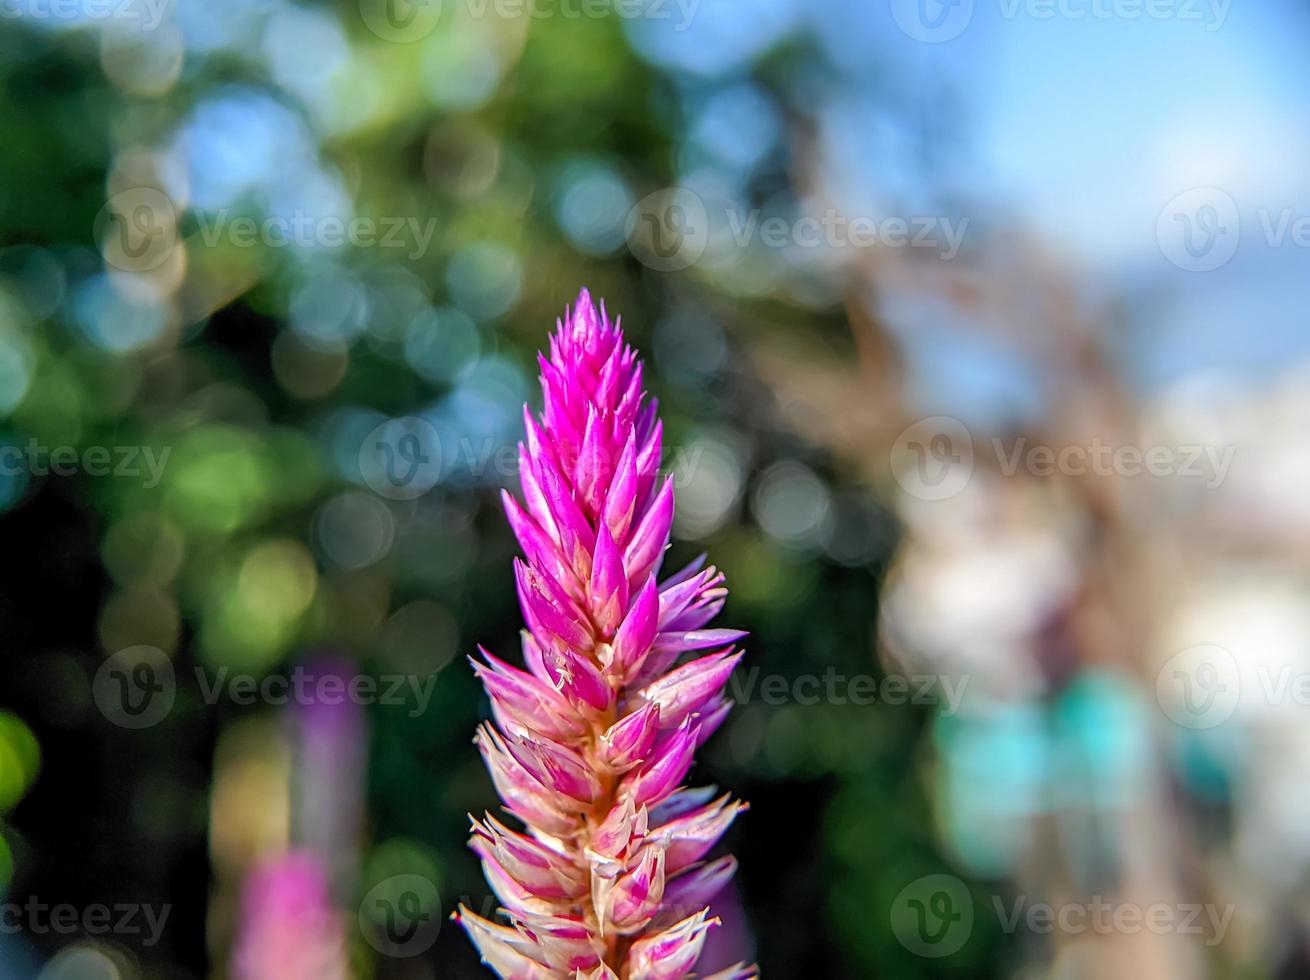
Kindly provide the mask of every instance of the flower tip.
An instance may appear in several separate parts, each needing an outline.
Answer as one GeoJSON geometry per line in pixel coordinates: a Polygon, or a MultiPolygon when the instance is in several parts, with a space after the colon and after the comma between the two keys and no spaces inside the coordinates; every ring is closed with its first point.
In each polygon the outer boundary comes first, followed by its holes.
{"type": "Polygon", "coordinates": [[[598,310],[592,298],[589,290],[584,286],[580,291],[572,309],[569,325],[575,335],[583,337],[599,333],[604,325],[601,314],[598,310]]]}

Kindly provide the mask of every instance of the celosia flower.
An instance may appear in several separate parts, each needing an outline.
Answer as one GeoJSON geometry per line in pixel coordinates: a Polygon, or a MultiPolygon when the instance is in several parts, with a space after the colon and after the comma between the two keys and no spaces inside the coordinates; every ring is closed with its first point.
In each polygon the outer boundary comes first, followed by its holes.
{"type": "MultiPolygon", "coordinates": [[[[724,576],[701,560],[658,583],[673,516],[673,482],[660,478],[661,428],[654,402],[644,400],[641,361],[585,290],[550,340],[550,357],[539,357],[545,409],[539,421],[525,409],[526,438],[519,448],[523,504],[505,492],[504,509],[527,560],[515,560],[515,578],[527,628],[522,641],[526,671],[487,654],[473,665],[490,698],[495,725],[483,725],[475,739],[506,809],[527,827],[523,834],[490,817],[474,821],[471,843],[501,904],[505,923],[490,922],[461,907],[457,916],[492,970],[509,979],[673,980],[691,974],[711,926],[709,903],[736,870],[733,858],[704,859],[744,806],[712,791],[680,788],[693,762],[693,752],[720,726],[730,706],[723,687],[741,655],[732,648],[743,631],[706,628],[725,602],[724,576]]],[[[739,965],[714,975],[719,980],[757,976],[756,969],[739,965]]]]}

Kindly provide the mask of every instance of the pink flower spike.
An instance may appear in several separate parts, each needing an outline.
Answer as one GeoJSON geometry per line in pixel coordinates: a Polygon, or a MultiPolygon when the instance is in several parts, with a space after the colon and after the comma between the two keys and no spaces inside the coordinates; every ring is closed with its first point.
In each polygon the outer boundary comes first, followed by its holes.
{"type": "MultiPolygon", "coordinates": [[[[512,565],[523,619],[523,670],[486,653],[471,663],[489,698],[493,723],[481,725],[475,741],[506,810],[527,826],[521,833],[490,817],[473,821],[470,843],[501,906],[506,925],[460,910],[456,915],[492,972],[510,980],[673,980],[692,973],[714,920],[706,906],[736,867],[732,858],[705,860],[744,805],[706,790],[679,789],[699,748],[731,710],[724,685],[741,656],[730,648],[746,634],[708,626],[728,595],[722,574],[699,559],[658,584],[674,516],[672,479],[661,478],[662,430],[655,401],[643,393],[643,366],[615,320],[583,290],[561,320],[538,360],[543,401],[540,417],[525,408],[523,440],[519,447],[521,496],[503,493],[504,512],[523,553],[512,565]],[[713,651],[680,666],[679,661],[694,651],[713,651]],[[694,913],[671,925],[679,909],[694,913]]],[[[739,966],[718,973],[718,980],[747,980],[754,968],[739,966]]]]}

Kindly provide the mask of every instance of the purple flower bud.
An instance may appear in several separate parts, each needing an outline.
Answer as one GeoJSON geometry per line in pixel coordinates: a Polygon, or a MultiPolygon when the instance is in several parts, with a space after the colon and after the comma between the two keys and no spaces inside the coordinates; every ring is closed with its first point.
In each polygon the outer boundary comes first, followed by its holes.
{"type": "Polygon", "coordinates": [[[725,856],[714,861],[688,869],[665,884],[663,903],[665,910],[671,911],[674,920],[685,916],[691,910],[697,910],[707,907],[736,871],[737,863],[733,857],[725,856]]]}
{"type": "MultiPolygon", "coordinates": [[[[657,585],[675,511],[672,480],[659,478],[663,434],[655,401],[642,392],[642,365],[619,328],[584,290],[549,339],[548,354],[539,356],[543,409],[539,420],[525,408],[525,437],[519,448],[522,503],[505,492],[504,511],[523,554],[513,567],[523,619],[524,671],[485,652],[472,666],[488,695],[495,724],[481,726],[475,741],[506,809],[528,827],[522,834],[489,817],[472,821],[471,844],[508,921],[494,923],[460,908],[456,916],[493,972],[514,980],[675,980],[694,970],[713,920],[707,906],[736,868],[732,858],[703,861],[744,806],[707,790],[680,789],[699,746],[721,724],[731,705],[722,691],[740,656],[729,648],[745,635],[742,631],[706,628],[727,597],[722,575],[701,558],[657,585]],[[676,667],[685,654],[710,649],[717,651],[676,667]]],[[[717,974],[718,980],[745,980],[754,968],[737,966],[717,974]]]]}
{"type": "Polygon", "coordinates": [[[748,808],[745,803],[729,803],[729,798],[726,794],[714,802],[671,817],[651,831],[650,837],[667,851],[669,872],[676,872],[701,859],[717,842],[739,813],[748,808]]]}

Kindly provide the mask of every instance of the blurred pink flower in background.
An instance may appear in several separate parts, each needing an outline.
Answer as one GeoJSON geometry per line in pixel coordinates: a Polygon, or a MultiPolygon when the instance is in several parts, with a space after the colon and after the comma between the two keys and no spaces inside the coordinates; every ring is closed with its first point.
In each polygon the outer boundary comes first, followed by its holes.
{"type": "Polygon", "coordinates": [[[328,874],[318,858],[303,852],[290,852],[259,865],[248,875],[243,886],[233,962],[234,980],[343,980],[348,975],[341,918],[331,901],[328,874]]]}

